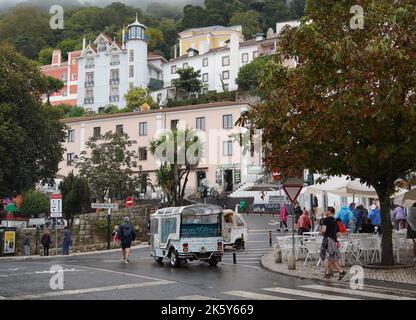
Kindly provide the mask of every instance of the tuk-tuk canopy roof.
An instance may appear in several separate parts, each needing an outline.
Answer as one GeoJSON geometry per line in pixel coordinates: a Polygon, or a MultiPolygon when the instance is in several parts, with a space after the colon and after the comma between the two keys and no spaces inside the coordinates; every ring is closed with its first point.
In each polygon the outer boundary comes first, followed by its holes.
{"type": "Polygon", "coordinates": [[[171,207],[160,209],[154,214],[157,215],[178,214],[187,215],[200,215],[219,214],[223,212],[223,209],[219,206],[207,204],[194,204],[196,205],[192,205],[180,207],[171,207]]]}

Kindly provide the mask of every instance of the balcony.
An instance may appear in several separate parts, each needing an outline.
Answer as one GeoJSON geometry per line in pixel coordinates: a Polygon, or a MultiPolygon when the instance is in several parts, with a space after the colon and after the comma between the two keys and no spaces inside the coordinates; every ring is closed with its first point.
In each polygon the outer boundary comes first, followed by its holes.
{"type": "Polygon", "coordinates": [[[115,85],[120,83],[120,79],[118,78],[110,78],[109,82],[111,86],[112,85],[115,85]]]}
{"type": "Polygon", "coordinates": [[[91,98],[85,98],[84,100],[84,104],[93,104],[94,102],[94,98],[93,97],[91,98]]]}
{"type": "Polygon", "coordinates": [[[86,64],[85,67],[86,69],[95,68],[95,64],[86,64]]]}
{"type": "Polygon", "coordinates": [[[111,66],[115,65],[119,65],[120,63],[120,61],[110,61],[110,65],[113,65],[111,66]]]}
{"type": "Polygon", "coordinates": [[[112,102],[119,102],[119,95],[112,95],[114,96],[109,96],[109,101],[112,102]]]}
{"type": "Polygon", "coordinates": [[[85,82],[85,87],[94,87],[94,81],[93,80],[89,80],[85,82]]]}

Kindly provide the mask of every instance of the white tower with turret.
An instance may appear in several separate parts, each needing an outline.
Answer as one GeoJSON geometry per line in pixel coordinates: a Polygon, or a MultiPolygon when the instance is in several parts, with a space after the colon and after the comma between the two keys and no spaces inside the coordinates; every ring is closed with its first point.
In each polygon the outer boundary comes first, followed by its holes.
{"type": "Polygon", "coordinates": [[[131,86],[138,87],[147,88],[148,84],[148,77],[147,54],[147,43],[145,39],[145,29],[148,28],[139,22],[136,14],[136,21],[133,23],[127,26],[127,31],[125,35],[125,47],[127,51],[128,66],[128,70],[127,74],[128,78],[129,88],[133,87],[131,86]]]}

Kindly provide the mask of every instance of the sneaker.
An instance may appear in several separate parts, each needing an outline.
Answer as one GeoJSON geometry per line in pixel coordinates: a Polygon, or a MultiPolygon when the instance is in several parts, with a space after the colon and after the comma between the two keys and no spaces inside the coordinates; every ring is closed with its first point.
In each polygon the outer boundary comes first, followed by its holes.
{"type": "Polygon", "coordinates": [[[277,232],[281,232],[281,229],[277,229],[277,232]]]}
{"type": "Polygon", "coordinates": [[[123,263],[128,264],[128,260],[124,260],[123,263]]]}
{"type": "Polygon", "coordinates": [[[343,279],[346,274],[346,272],[344,271],[340,273],[339,274],[338,281],[339,279],[339,281],[343,279]]]}
{"type": "Polygon", "coordinates": [[[288,232],[289,230],[287,228],[283,231],[288,232]]]}

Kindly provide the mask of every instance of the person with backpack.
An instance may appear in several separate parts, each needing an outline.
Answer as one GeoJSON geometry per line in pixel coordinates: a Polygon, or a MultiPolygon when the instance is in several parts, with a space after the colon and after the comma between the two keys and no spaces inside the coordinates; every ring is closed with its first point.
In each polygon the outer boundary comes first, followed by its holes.
{"type": "Polygon", "coordinates": [[[124,221],[124,222],[119,228],[118,233],[118,237],[121,244],[123,259],[124,264],[129,262],[129,260],[130,250],[132,242],[136,240],[136,234],[133,226],[130,222],[129,218],[125,216],[124,221]]]}

